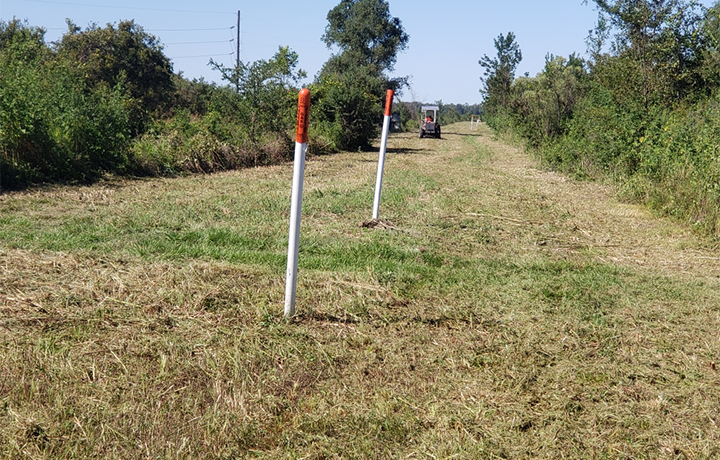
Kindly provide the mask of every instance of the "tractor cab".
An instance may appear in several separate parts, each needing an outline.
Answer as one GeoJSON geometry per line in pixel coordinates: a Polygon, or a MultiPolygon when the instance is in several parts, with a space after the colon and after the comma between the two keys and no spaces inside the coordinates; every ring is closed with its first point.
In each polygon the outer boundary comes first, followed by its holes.
{"type": "Polygon", "coordinates": [[[420,127],[419,134],[419,138],[422,138],[426,136],[440,138],[441,136],[441,132],[440,125],[438,121],[438,117],[439,107],[436,105],[423,105],[422,107],[420,127]]]}

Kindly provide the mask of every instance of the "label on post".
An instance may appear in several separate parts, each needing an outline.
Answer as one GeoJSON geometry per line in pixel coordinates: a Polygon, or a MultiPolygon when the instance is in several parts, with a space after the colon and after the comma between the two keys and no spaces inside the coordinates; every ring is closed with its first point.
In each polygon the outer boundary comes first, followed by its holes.
{"type": "Polygon", "coordinates": [[[296,135],[296,142],[303,144],[307,143],[308,139],[309,110],[310,108],[310,91],[306,88],[301,90],[299,94],[296,135]]]}

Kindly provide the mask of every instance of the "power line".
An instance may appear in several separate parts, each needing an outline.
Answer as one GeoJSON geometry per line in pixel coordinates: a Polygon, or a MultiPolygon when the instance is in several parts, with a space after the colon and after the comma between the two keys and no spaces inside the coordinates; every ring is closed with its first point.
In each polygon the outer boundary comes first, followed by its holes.
{"type": "Polygon", "coordinates": [[[116,9],[137,10],[181,13],[204,14],[235,14],[234,12],[220,11],[211,11],[189,10],[182,10],[166,9],[142,7],[132,7],[109,5],[103,5],[82,3],[46,0],[25,0],[31,2],[49,4],[55,4],[90,7],[116,9]]]}
{"type": "MultiPolygon", "coordinates": [[[[152,29],[144,28],[145,30],[155,32],[179,32],[202,31],[208,31],[229,30],[234,29],[235,25],[230,27],[208,28],[201,28],[179,29],[152,29]]],[[[44,29],[49,30],[68,30],[68,27],[44,27],[44,29]]],[[[227,41],[225,40],[216,42],[218,43],[227,41]]],[[[228,41],[232,41],[235,39],[230,39],[228,41]]]]}
{"type": "MultiPolygon", "coordinates": [[[[243,32],[243,35],[257,36],[258,37],[273,38],[279,40],[290,40],[294,42],[298,42],[300,41],[306,43],[312,43],[314,44],[318,42],[318,40],[302,39],[292,38],[280,36],[276,34],[267,34],[248,32],[243,32]]],[[[310,37],[310,34],[305,34],[306,36],[310,37]]]]}
{"type": "Polygon", "coordinates": [[[204,28],[182,29],[152,29],[153,32],[175,32],[198,31],[210,31],[225,30],[234,29],[235,25],[230,27],[208,28],[204,28]]]}
{"type": "Polygon", "coordinates": [[[162,43],[165,45],[185,45],[204,44],[223,43],[230,42],[234,42],[234,38],[229,40],[210,41],[192,42],[182,42],[162,43]]]}
{"type": "MultiPolygon", "coordinates": [[[[256,17],[251,15],[249,18],[254,24],[260,22],[276,26],[283,30],[287,30],[304,33],[309,32],[305,29],[295,28],[279,22],[275,21],[270,21],[262,17],[256,17]]],[[[245,16],[247,19],[248,17],[246,14],[245,16]]]]}
{"type": "Polygon", "coordinates": [[[184,56],[172,57],[170,58],[171,60],[178,59],[197,58],[206,57],[227,56],[235,54],[233,53],[227,53],[225,54],[218,54],[204,55],[184,56]]]}

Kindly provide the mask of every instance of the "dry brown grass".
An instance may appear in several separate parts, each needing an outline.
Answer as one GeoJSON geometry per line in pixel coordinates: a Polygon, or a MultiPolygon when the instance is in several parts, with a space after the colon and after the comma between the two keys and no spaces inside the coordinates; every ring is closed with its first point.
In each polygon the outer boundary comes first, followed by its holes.
{"type": "MultiPolygon", "coordinates": [[[[555,173],[538,170],[522,151],[493,140],[488,130],[469,131],[466,123],[447,127],[443,140],[391,136],[381,226],[360,228],[369,217],[377,153],[351,153],[308,161],[298,316],[288,323],[282,317],[284,239],[291,165],[169,180],[121,182],[81,188],[60,188],[0,196],[0,223],[6,227],[0,254],[0,457],[22,458],[714,458],[720,455],[720,328],[719,253],[684,228],[614,199],[611,186],[571,181],[555,173]],[[202,234],[226,227],[264,244],[256,260],[236,253],[190,252],[162,245],[178,231],[178,225],[202,234]],[[62,250],[51,250],[53,231],[76,218],[94,235],[62,250]],[[138,221],[165,235],[157,241],[134,229],[138,221]],[[134,248],[133,241],[143,239],[159,248],[145,253],[134,248]],[[152,217],[133,222],[140,212],[152,217]],[[21,216],[34,224],[23,228],[21,216]]],[[[201,237],[189,246],[208,244],[201,237]]]]}

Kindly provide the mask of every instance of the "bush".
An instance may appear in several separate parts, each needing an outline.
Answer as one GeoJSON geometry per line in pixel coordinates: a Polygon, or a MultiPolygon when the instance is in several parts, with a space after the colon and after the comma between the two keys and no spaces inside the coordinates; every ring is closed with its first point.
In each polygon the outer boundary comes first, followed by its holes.
{"type": "Polygon", "coordinates": [[[217,112],[211,111],[204,116],[195,116],[186,111],[179,111],[174,118],[156,122],[149,132],[136,140],[132,145],[132,152],[135,163],[135,173],[142,175],[157,175],[170,176],[185,173],[208,173],[245,167],[251,167],[278,163],[290,159],[293,151],[293,143],[288,135],[275,135],[271,133],[265,133],[262,139],[250,140],[241,125],[227,121],[221,122],[221,118],[217,112]]]}
{"type": "Polygon", "coordinates": [[[687,221],[696,228],[713,235],[720,236],[720,154],[720,147],[717,141],[720,137],[720,97],[716,96],[686,109],[659,112],[638,141],[638,154],[640,167],[632,181],[625,185],[624,191],[627,196],[646,203],[659,212],[687,221]]]}
{"type": "Polygon", "coordinates": [[[686,221],[704,233],[720,236],[720,146],[717,141],[720,137],[720,94],[688,107],[666,108],[652,106],[645,112],[620,110],[608,92],[596,87],[579,106],[566,134],[538,150],[545,164],[580,178],[593,178],[610,177],[618,182],[621,195],[628,200],[648,205],[658,213],[686,221]]]}
{"type": "Polygon", "coordinates": [[[95,89],[99,86],[117,87],[121,84],[127,94],[125,105],[128,111],[133,134],[137,135],[143,132],[153,116],[162,112],[171,100],[173,92],[172,65],[170,61],[163,53],[163,48],[156,37],[144,31],[143,27],[131,20],[107,25],[103,28],[92,25],[83,31],[68,20],[69,30],[56,45],[58,58],[75,66],[81,71],[75,76],[89,88],[95,89]]]}
{"type": "Polygon", "coordinates": [[[329,72],[322,76],[316,84],[312,85],[313,102],[311,118],[311,123],[318,125],[318,129],[324,134],[337,149],[352,151],[370,149],[373,140],[378,136],[383,113],[382,104],[384,95],[389,84],[385,79],[373,74],[367,68],[351,67],[341,72],[329,72]]]}
{"type": "MultiPolygon", "coordinates": [[[[122,171],[128,164],[127,147],[129,138],[128,119],[121,88],[109,88],[106,84],[93,89],[85,87],[76,68],[57,58],[34,33],[14,33],[0,48],[0,185],[5,188],[19,188],[34,182],[47,181],[89,181],[106,171],[122,171]]],[[[11,27],[22,30],[22,26],[16,22],[10,25],[0,22],[0,32],[11,27]]]]}

